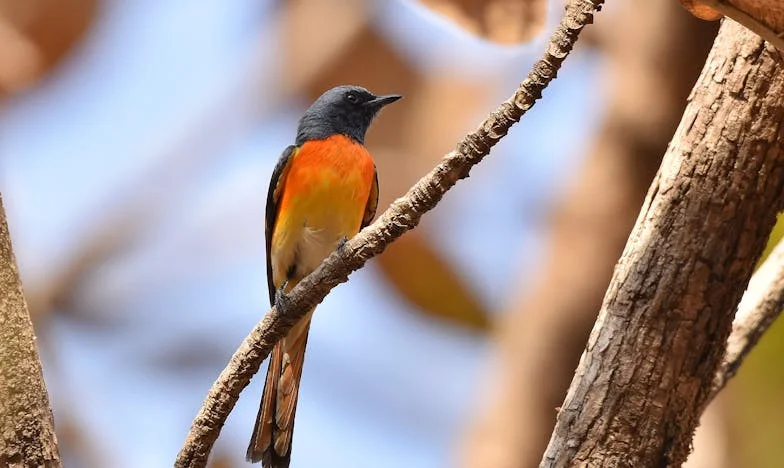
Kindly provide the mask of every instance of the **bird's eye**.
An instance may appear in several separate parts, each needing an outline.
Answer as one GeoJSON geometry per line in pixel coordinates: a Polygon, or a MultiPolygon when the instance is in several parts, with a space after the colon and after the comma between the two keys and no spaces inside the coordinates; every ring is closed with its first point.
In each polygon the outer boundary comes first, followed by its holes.
{"type": "Polygon", "coordinates": [[[346,100],[351,103],[355,105],[358,101],[359,100],[357,95],[354,93],[348,93],[346,96],[346,100]]]}

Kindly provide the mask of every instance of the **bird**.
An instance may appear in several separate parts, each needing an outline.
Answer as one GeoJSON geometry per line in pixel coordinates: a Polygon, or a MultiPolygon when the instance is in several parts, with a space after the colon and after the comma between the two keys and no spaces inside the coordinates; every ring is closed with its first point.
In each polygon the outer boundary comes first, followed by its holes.
{"type": "MultiPolygon", "coordinates": [[[[374,160],[364,145],[369,126],[382,108],[400,99],[402,95],[394,94],[377,96],[361,86],[343,85],[328,90],[315,100],[299,120],[295,142],[284,150],[273,171],[269,186],[266,205],[265,228],[268,288],[271,306],[280,303],[296,284],[316,269],[325,258],[372,221],[376,213],[379,192],[377,171],[374,160]]],[[[271,353],[259,409],[246,455],[248,461],[254,463],[261,461],[264,468],[288,468],[291,460],[294,421],[309,329],[313,312],[312,308],[274,347],[271,353]]]]}

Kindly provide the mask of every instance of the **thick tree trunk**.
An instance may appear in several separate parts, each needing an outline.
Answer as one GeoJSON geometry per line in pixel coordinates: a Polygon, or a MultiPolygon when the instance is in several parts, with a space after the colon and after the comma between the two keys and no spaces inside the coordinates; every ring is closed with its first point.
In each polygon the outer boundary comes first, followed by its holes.
{"type": "Polygon", "coordinates": [[[686,460],[694,428],[709,396],[714,376],[722,357],[736,307],[784,200],[784,76],[780,54],[742,26],[725,20],[703,70],[612,279],[599,316],[563,406],[541,467],[579,466],[678,466],[686,460]]]}
{"type": "Polygon", "coordinates": [[[491,381],[476,424],[471,429],[459,459],[464,468],[516,468],[537,466],[555,424],[557,407],[562,403],[599,310],[613,271],[668,144],[682,116],[686,100],[716,36],[718,24],[698,20],[675,2],[654,2],[611,3],[599,18],[595,28],[585,31],[594,35],[608,60],[608,99],[606,116],[588,157],[557,208],[548,233],[543,265],[538,270],[532,289],[521,288],[522,293],[512,303],[497,332],[499,369],[491,381]],[[647,21],[629,22],[632,15],[644,17],[647,21]]]}
{"type": "Polygon", "coordinates": [[[60,467],[60,462],[52,415],[44,382],[33,329],[12,250],[8,227],[0,196],[0,467],[60,467]]]}

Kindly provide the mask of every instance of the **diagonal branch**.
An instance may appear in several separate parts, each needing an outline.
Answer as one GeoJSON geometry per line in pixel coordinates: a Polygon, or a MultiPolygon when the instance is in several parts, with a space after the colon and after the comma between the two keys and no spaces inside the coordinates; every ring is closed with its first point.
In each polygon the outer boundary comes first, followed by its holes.
{"type": "Polygon", "coordinates": [[[731,334],[727,342],[727,349],[722,363],[718,370],[711,393],[711,399],[722,390],[730,379],[734,377],[742,363],[763,335],[779,316],[784,308],[784,242],[779,242],[751,279],[738,307],[732,328],[731,334]]]}
{"type": "Polygon", "coordinates": [[[331,255],[316,270],[293,289],[281,310],[274,307],[247,337],[213,385],[192,424],[184,444],[175,462],[176,467],[203,467],[226,419],[242,391],[276,342],[310,309],[320,303],[331,289],[347,280],[349,274],[363,266],[368,260],[382,252],[388,244],[416,226],[424,213],[434,208],[445,194],[458,180],[468,177],[471,168],[488,155],[490,150],[540,97],[543,90],[555,77],[563,61],[572,49],[582,28],[593,21],[593,14],[601,8],[603,0],[569,0],[564,17],[552,36],[542,58],[536,62],[513,96],[487,117],[478,129],[468,135],[432,171],[417,182],[405,196],[394,201],[376,222],[369,226],[331,255]]]}

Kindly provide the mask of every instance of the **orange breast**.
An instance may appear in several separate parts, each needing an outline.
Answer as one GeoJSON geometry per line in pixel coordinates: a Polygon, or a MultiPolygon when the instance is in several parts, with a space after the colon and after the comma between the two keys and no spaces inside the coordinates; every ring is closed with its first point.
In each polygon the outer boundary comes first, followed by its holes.
{"type": "Polygon", "coordinates": [[[353,218],[357,217],[360,223],[370,190],[374,175],[374,162],[368,151],[361,145],[342,135],[335,135],[327,139],[306,142],[295,155],[288,172],[286,181],[279,208],[282,215],[291,210],[301,212],[314,222],[319,218],[329,214],[353,218]]]}
{"type": "Polygon", "coordinates": [[[275,269],[284,272],[295,258],[300,262],[308,263],[306,270],[317,264],[334,249],[340,239],[354,236],[359,230],[371,189],[375,168],[373,159],[365,148],[347,137],[336,135],[324,140],[306,142],[297,152],[290,163],[278,210],[278,215],[272,238],[271,252],[275,269]]]}

